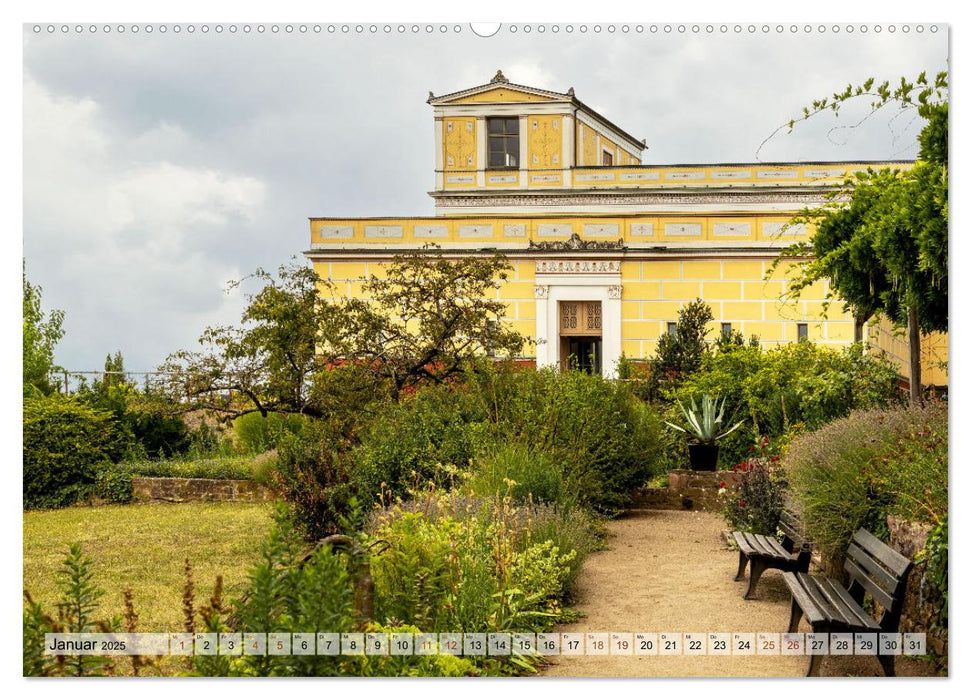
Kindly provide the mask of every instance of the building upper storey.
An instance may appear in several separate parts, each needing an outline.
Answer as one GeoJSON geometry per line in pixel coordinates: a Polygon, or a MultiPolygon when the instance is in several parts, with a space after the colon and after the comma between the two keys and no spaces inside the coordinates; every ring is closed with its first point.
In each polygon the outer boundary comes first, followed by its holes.
{"type": "Polygon", "coordinates": [[[489,83],[439,96],[429,95],[428,102],[435,110],[435,188],[431,193],[439,216],[458,215],[552,213],[606,213],[702,211],[747,212],[789,212],[820,203],[827,192],[850,172],[871,167],[910,167],[911,161],[766,163],[683,165],[643,165],[646,144],[580,101],[572,88],[562,93],[512,83],[499,71],[489,83]]]}

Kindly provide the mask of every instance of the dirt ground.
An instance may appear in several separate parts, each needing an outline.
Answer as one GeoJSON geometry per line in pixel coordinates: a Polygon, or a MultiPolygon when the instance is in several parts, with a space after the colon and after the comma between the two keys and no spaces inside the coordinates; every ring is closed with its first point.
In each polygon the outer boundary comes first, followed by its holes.
{"type": "MultiPolygon", "coordinates": [[[[759,584],[755,600],[742,600],[748,582],[734,582],[738,561],[737,552],[729,549],[719,535],[725,524],[720,515],[695,511],[643,510],[609,524],[608,550],[592,554],[585,562],[577,583],[577,609],[585,615],[579,622],[557,628],[557,632],[733,632],[785,632],[789,621],[790,599],[780,571],[766,571],[759,584]]],[[[807,656],[691,656],[605,656],[587,655],[550,657],[551,663],[540,675],[576,677],[801,676],[807,671],[807,656]]],[[[828,657],[822,662],[820,676],[882,676],[876,657],[828,657]]],[[[898,656],[897,675],[933,675],[929,663],[898,656]]],[[[804,620],[799,631],[811,632],[804,620]]]]}

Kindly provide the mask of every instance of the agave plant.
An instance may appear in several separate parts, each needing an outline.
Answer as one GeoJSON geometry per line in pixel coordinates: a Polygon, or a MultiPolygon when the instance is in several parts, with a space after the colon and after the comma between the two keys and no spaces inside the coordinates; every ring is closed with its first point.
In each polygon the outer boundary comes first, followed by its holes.
{"type": "Polygon", "coordinates": [[[720,405],[718,398],[705,394],[702,398],[700,410],[693,396],[690,410],[685,408],[679,399],[677,402],[688,424],[687,429],[669,422],[665,421],[670,427],[694,437],[700,443],[712,444],[725,437],[740,427],[745,421],[740,421],[724,432],[719,432],[723,429],[725,398],[721,400],[720,405]]]}

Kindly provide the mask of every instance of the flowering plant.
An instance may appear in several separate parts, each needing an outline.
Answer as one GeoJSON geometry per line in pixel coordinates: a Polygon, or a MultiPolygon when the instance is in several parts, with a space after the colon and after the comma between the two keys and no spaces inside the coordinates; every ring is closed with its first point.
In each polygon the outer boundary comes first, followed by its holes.
{"type": "Polygon", "coordinates": [[[775,535],[783,505],[786,485],[780,465],[780,457],[771,450],[768,437],[762,437],[750,450],[751,456],[733,467],[730,482],[722,481],[718,492],[723,500],[722,514],[733,529],[767,535],[775,535]]]}

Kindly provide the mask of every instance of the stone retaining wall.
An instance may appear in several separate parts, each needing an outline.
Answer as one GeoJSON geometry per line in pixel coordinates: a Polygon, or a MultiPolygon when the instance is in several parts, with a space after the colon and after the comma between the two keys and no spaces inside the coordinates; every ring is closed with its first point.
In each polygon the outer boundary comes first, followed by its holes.
{"type": "Polygon", "coordinates": [[[721,500],[718,493],[721,482],[732,483],[732,471],[713,471],[709,472],[689,470],[673,470],[668,472],[668,486],[664,488],[646,488],[640,491],[636,500],[636,505],[647,508],[699,510],[717,512],[721,510],[721,500]]]}
{"type": "MultiPolygon", "coordinates": [[[[927,632],[928,649],[942,656],[947,656],[947,631],[935,632],[929,631],[934,609],[929,605],[922,604],[921,586],[926,567],[924,563],[915,563],[909,575],[899,630],[909,632],[927,632]]],[[[932,526],[928,524],[913,522],[892,515],[887,518],[888,527],[890,531],[890,547],[913,561],[923,548],[932,526]]]]}
{"type": "Polygon", "coordinates": [[[164,501],[168,502],[209,501],[251,502],[275,500],[276,496],[271,490],[258,482],[245,480],[228,480],[184,478],[133,477],[132,482],[134,499],[138,501],[164,501]]]}

